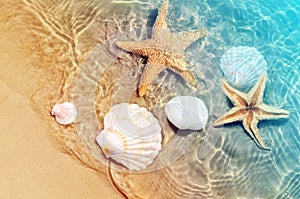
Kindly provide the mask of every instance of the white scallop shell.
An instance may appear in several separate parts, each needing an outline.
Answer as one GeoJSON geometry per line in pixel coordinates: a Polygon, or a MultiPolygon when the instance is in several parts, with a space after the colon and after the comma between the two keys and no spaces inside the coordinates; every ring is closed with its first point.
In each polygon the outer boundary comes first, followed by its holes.
{"type": "Polygon", "coordinates": [[[262,74],[263,72],[267,71],[267,64],[263,56],[259,51],[252,47],[242,46],[234,47],[227,50],[223,56],[221,57],[220,64],[221,69],[224,75],[226,80],[233,86],[239,89],[248,88],[253,86],[262,74]]]}
{"type": "Polygon", "coordinates": [[[177,128],[182,129],[200,130],[201,129],[206,125],[208,118],[208,111],[203,101],[200,99],[196,97],[190,96],[178,96],[173,98],[166,104],[165,109],[165,113],[169,121],[177,127],[177,128]]]}
{"type": "Polygon", "coordinates": [[[131,170],[139,170],[144,169],[151,164],[161,149],[161,144],[162,140],[161,129],[157,119],[153,115],[153,114],[142,107],[140,107],[136,104],[121,103],[113,106],[109,112],[105,115],[104,122],[104,129],[98,136],[96,140],[107,158],[111,158],[125,166],[131,170]]]}
{"type": "Polygon", "coordinates": [[[52,109],[51,114],[56,117],[55,118],[58,123],[64,125],[70,124],[70,123],[74,122],[77,116],[77,112],[76,108],[74,104],[67,102],[65,102],[61,104],[55,104],[52,109]]]}

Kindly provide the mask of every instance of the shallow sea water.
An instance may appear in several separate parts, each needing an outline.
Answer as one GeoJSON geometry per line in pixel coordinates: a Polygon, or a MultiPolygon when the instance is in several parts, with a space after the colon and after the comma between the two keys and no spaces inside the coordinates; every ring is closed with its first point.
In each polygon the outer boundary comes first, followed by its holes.
{"type": "Polygon", "coordinates": [[[49,55],[51,59],[41,60],[43,64],[34,70],[52,72],[55,80],[46,85],[51,88],[51,92],[44,85],[31,95],[32,106],[43,117],[50,117],[45,110],[50,110],[54,103],[72,99],[78,108],[79,116],[75,124],[67,127],[60,127],[52,119],[49,125],[54,129],[49,133],[59,148],[77,159],[87,167],[106,174],[115,190],[126,198],[300,198],[300,135],[299,116],[300,82],[299,78],[300,56],[299,48],[300,38],[300,5],[296,0],[272,1],[232,1],[171,0],[167,20],[169,29],[174,32],[206,28],[209,32],[208,36],[193,43],[185,52],[192,72],[197,75],[200,87],[196,90],[191,88],[177,75],[169,71],[164,71],[151,86],[145,98],[137,97],[136,88],[145,60],[138,56],[122,51],[115,46],[116,40],[143,40],[148,37],[162,1],[103,1],[52,1],[24,0],[22,6],[39,20],[39,25],[33,24],[32,34],[37,35],[41,42],[36,47],[40,54],[49,55]],[[271,151],[261,151],[247,134],[240,123],[233,124],[218,128],[213,128],[212,123],[232,106],[221,90],[219,80],[222,76],[219,65],[221,57],[227,49],[241,45],[255,47],[262,53],[268,64],[268,76],[264,98],[266,104],[282,107],[291,112],[288,119],[265,121],[260,122],[258,126],[262,138],[271,151]],[[95,141],[95,137],[103,127],[103,118],[113,104],[123,102],[137,103],[148,108],[158,119],[163,128],[163,149],[155,161],[147,170],[135,173],[130,172],[114,162],[105,159],[95,141]],[[163,112],[164,105],[175,95],[193,95],[200,98],[206,103],[210,116],[206,129],[197,132],[179,131],[167,122],[163,112]],[[38,27],[44,27],[43,33],[38,27]]]}

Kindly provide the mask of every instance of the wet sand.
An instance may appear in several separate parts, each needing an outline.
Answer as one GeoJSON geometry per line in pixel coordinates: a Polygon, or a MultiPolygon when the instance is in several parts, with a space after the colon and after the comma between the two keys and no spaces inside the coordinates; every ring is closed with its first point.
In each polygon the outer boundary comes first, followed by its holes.
{"type": "Polygon", "coordinates": [[[1,0],[1,10],[3,10],[0,17],[1,26],[0,31],[0,105],[1,111],[0,118],[0,143],[1,147],[0,154],[0,198],[6,199],[22,198],[26,199],[37,198],[64,198],[77,199],[86,198],[90,199],[97,198],[120,198],[113,189],[106,178],[105,171],[101,173],[85,167],[80,164],[71,157],[58,150],[59,146],[55,146],[55,142],[52,142],[49,133],[49,122],[55,123],[49,113],[51,106],[49,93],[56,93],[59,85],[58,82],[60,78],[59,73],[54,73],[50,66],[58,62],[52,57],[59,56],[56,52],[50,49],[60,45],[57,39],[49,40],[51,34],[45,30],[37,18],[28,11],[23,9],[23,3],[20,1],[5,1],[1,0]],[[33,104],[31,98],[33,94],[37,102],[33,104]],[[36,110],[45,110],[39,115],[36,110]],[[49,45],[49,50],[44,47],[49,45]],[[42,90],[36,90],[42,88],[42,90]]]}
{"type": "Polygon", "coordinates": [[[14,92],[1,81],[0,86],[0,106],[2,113],[0,116],[0,127],[1,131],[0,138],[1,149],[0,152],[1,159],[0,160],[0,198],[7,199],[12,198],[75,198],[118,198],[110,186],[104,177],[82,166],[68,156],[60,152],[53,147],[50,142],[45,131],[46,127],[43,123],[29,107],[29,101],[20,95],[14,92]]]}

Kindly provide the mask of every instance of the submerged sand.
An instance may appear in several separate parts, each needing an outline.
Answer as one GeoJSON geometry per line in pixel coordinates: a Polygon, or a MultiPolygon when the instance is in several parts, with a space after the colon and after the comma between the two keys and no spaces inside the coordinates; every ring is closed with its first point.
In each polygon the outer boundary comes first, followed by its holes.
{"type": "MultiPolygon", "coordinates": [[[[0,27],[0,105],[2,109],[0,124],[1,129],[0,138],[1,145],[0,172],[0,198],[89,198],[121,198],[114,189],[129,198],[234,198],[245,196],[253,196],[253,189],[258,196],[273,196],[278,186],[258,186],[261,182],[273,184],[272,177],[265,176],[265,171],[272,169],[269,156],[257,149],[252,140],[245,136],[242,127],[232,128],[213,128],[213,121],[219,116],[224,114],[228,107],[227,100],[220,88],[217,66],[213,61],[214,54],[200,50],[205,45],[196,41],[186,53],[190,58],[191,68],[199,77],[199,89],[194,93],[189,91],[184,83],[173,73],[166,71],[158,78],[156,83],[149,90],[146,98],[136,98],[135,84],[145,60],[137,56],[119,51],[113,45],[115,36],[124,40],[144,40],[146,33],[146,26],[153,26],[148,22],[156,16],[158,4],[140,3],[128,4],[123,1],[122,6],[116,3],[106,10],[102,7],[108,0],[91,1],[87,0],[62,1],[40,0],[1,0],[0,27]],[[91,135],[96,136],[103,125],[103,118],[112,103],[134,102],[147,107],[153,107],[153,113],[163,122],[163,149],[153,165],[164,169],[159,169],[154,172],[138,173],[121,172],[108,169],[94,157],[103,155],[91,135]],[[178,132],[166,121],[161,108],[173,95],[195,95],[205,101],[211,115],[205,131],[189,133],[178,132]],[[85,114],[79,114],[75,125],[64,126],[58,125],[50,114],[52,106],[56,103],[72,100],[83,105],[87,102],[86,93],[96,94],[95,99],[89,98],[94,110],[97,114],[100,126],[94,131],[77,131],[73,128],[88,130],[90,117],[78,118],[85,114]],[[104,57],[106,53],[116,60],[109,65],[104,57]],[[71,91],[76,82],[83,86],[75,92],[71,91]],[[76,71],[81,71],[84,76],[77,76],[76,71]],[[172,142],[176,132],[178,142],[172,142]],[[97,69],[102,76],[96,73],[97,69]]],[[[83,109],[87,106],[76,106],[83,109]]]]}

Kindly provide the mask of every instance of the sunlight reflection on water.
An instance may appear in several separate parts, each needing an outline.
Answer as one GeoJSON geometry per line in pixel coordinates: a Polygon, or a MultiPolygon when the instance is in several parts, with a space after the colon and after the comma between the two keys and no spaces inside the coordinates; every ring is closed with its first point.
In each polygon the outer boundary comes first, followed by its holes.
{"type": "MultiPolygon", "coordinates": [[[[189,2],[176,0],[170,2],[169,13],[167,19],[170,30],[175,32],[185,30],[198,29],[204,27],[208,29],[209,33],[206,39],[197,41],[186,50],[186,57],[192,72],[197,74],[200,86],[197,92],[190,91],[175,73],[163,72],[149,91],[149,95],[144,99],[138,98],[134,90],[145,61],[138,56],[120,51],[113,45],[116,39],[125,39],[144,40],[151,31],[146,26],[153,23],[160,3],[152,1],[115,1],[111,4],[103,1],[83,1],[79,4],[66,1],[57,4],[34,0],[24,0],[28,9],[38,16],[43,25],[47,27],[50,33],[67,45],[68,53],[61,53],[57,60],[68,59],[65,63],[55,66],[63,73],[58,100],[69,100],[73,98],[81,113],[75,126],[83,144],[88,149],[88,153],[82,153],[82,147],[72,147],[80,145],[78,139],[73,138],[70,129],[60,129],[60,135],[66,135],[59,142],[79,157],[86,166],[104,171],[105,167],[94,165],[98,164],[108,166],[108,161],[102,156],[100,148],[96,144],[94,138],[103,126],[103,117],[113,103],[134,102],[145,106],[150,109],[155,105],[153,111],[165,126],[165,133],[169,127],[160,108],[174,95],[195,95],[204,100],[209,108],[210,116],[208,127],[203,131],[191,133],[188,137],[188,143],[172,161],[164,161],[165,156],[158,157],[157,163],[159,170],[142,174],[144,175],[121,171],[116,167],[107,171],[117,190],[131,198],[195,198],[235,198],[239,197],[254,198],[282,198],[286,197],[297,198],[299,194],[299,148],[300,141],[299,132],[299,76],[299,31],[299,5],[294,1],[284,1],[271,4],[267,1],[233,1],[227,2],[194,0],[189,2]],[[268,64],[268,77],[265,94],[266,104],[281,106],[291,112],[290,118],[285,120],[262,122],[258,126],[264,141],[273,150],[268,153],[260,151],[239,124],[226,125],[222,128],[213,128],[212,123],[231,107],[220,88],[219,79],[222,75],[219,66],[219,60],[227,49],[241,45],[255,47],[263,54],[268,64]],[[87,156],[91,154],[92,158],[79,156],[87,156]],[[94,159],[101,161],[96,163],[94,159]]],[[[169,144],[165,141],[165,147],[169,144]]]]}

